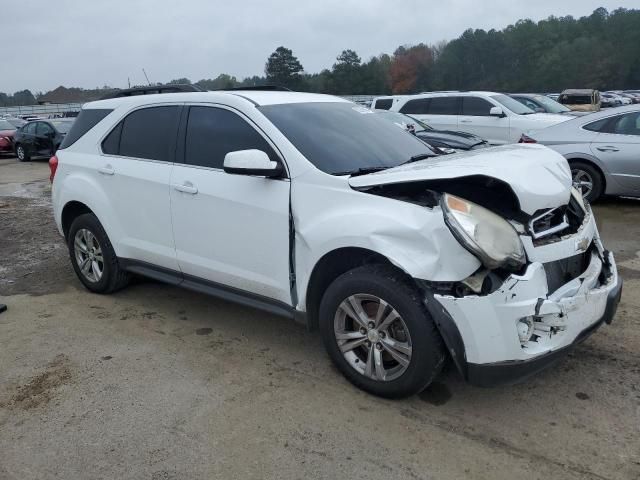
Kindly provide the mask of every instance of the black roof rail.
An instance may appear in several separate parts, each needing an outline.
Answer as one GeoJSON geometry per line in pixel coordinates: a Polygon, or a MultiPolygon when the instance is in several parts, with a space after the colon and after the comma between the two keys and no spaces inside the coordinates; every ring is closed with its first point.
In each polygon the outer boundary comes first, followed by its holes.
{"type": "Polygon", "coordinates": [[[200,87],[190,84],[168,84],[166,85],[144,86],[118,90],[108,94],[101,98],[101,100],[124,97],[155,94],[187,92],[198,92],[203,91],[200,87]]]}
{"type": "Polygon", "coordinates": [[[286,87],[275,85],[263,85],[261,86],[255,86],[235,87],[222,89],[218,89],[218,91],[294,91],[286,87]]]}

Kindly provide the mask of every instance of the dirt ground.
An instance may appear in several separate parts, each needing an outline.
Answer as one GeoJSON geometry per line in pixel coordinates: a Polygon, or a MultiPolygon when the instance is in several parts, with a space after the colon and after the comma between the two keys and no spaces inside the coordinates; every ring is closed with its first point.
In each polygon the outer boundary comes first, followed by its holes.
{"type": "Polygon", "coordinates": [[[387,401],[366,394],[349,385],[331,365],[317,335],[292,322],[195,293],[143,280],[112,296],[90,295],[73,275],[64,243],[56,231],[50,209],[47,161],[19,163],[13,159],[0,159],[0,302],[9,306],[0,316],[0,479],[197,479],[208,478],[271,479],[361,478],[372,479],[640,479],[640,201],[607,199],[595,208],[605,243],[615,253],[626,285],[614,325],[603,327],[562,362],[521,385],[490,389],[468,387],[451,368],[427,392],[403,401],[387,401]]]}

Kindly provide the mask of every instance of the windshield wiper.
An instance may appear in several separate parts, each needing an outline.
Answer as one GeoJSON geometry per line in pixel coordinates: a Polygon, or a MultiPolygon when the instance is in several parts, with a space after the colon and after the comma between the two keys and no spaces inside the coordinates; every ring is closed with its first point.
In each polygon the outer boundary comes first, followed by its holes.
{"type": "Polygon", "coordinates": [[[363,175],[380,171],[387,169],[391,167],[379,166],[373,167],[362,167],[352,171],[336,172],[332,173],[332,175],[340,176],[345,175],[355,176],[359,175],[363,175]]]}
{"type": "Polygon", "coordinates": [[[433,157],[436,155],[434,154],[424,153],[426,154],[420,154],[412,156],[410,159],[400,164],[400,165],[404,165],[418,161],[433,157]]]}

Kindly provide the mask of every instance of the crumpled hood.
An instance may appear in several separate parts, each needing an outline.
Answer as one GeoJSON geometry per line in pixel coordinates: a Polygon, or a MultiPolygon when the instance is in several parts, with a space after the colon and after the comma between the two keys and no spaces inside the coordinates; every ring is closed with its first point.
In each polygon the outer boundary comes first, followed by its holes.
{"type": "Polygon", "coordinates": [[[447,179],[479,175],[490,177],[506,182],[518,197],[522,211],[528,214],[532,214],[541,209],[557,207],[568,203],[572,184],[571,173],[567,162],[561,155],[541,145],[529,144],[515,144],[435,157],[370,174],[351,177],[348,182],[352,188],[364,188],[379,185],[405,183],[428,180],[447,179]]]}

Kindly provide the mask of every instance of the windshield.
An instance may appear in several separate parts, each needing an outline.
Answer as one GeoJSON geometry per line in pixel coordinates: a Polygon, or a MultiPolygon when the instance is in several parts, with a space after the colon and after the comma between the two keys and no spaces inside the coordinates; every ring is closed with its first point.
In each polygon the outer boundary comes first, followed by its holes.
{"type": "Polygon", "coordinates": [[[9,122],[5,120],[0,120],[0,130],[14,130],[17,128],[9,122]]]}
{"type": "Polygon", "coordinates": [[[521,115],[534,114],[532,113],[536,113],[528,107],[524,105],[517,100],[508,96],[501,94],[497,95],[492,95],[491,98],[497,101],[507,109],[516,114],[521,115]]]}
{"type": "Polygon", "coordinates": [[[563,104],[576,105],[591,105],[592,101],[591,97],[587,95],[570,95],[564,94],[566,95],[561,95],[560,100],[563,104]]]}
{"type": "Polygon", "coordinates": [[[65,134],[68,133],[73,122],[63,121],[51,121],[52,125],[58,130],[58,132],[65,134]]]}
{"type": "Polygon", "coordinates": [[[415,128],[414,132],[421,132],[427,130],[432,130],[432,128],[427,125],[419,120],[407,115],[400,113],[394,112],[385,111],[381,112],[376,112],[384,118],[406,129],[407,125],[412,124],[415,128]]]}
{"type": "Polygon", "coordinates": [[[572,111],[563,105],[548,97],[541,95],[539,96],[535,96],[533,97],[538,103],[543,105],[548,113],[561,113],[568,112],[572,111]]]}
{"type": "Polygon", "coordinates": [[[293,103],[258,107],[262,112],[312,164],[324,172],[334,174],[356,173],[359,169],[382,168],[389,168],[397,166],[421,155],[436,156],[435,152],[415,136],[393,125],[387,120],[370,110],[350,103],[319,103],[293,103]]]}

